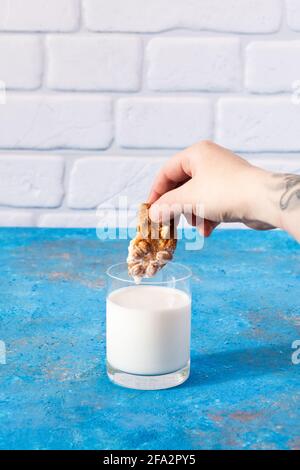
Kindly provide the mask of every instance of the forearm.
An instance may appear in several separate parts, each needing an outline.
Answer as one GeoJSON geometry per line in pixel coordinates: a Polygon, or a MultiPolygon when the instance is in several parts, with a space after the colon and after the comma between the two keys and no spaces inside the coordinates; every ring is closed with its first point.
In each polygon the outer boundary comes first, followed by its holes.
{"type": "Polygon", "coordinates": [[[300,242],[300,176],[291,174],[275,174],[253,167],[253,189],[251,197],[252,204],[250,210],[251,217],[259,224],[265,223],[275,228],[279,228],[284,230],[291,234],[294,238],[300,242]]]}

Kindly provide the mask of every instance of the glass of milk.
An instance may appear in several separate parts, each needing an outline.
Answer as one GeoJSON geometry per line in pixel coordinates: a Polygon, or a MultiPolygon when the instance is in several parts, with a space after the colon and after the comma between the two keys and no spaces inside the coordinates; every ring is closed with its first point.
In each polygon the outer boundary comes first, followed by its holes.
{"type": "Polygon", "coordinates": [[[144,390],[152,390],[170,388],[181,384],[188,379],[190,368],[191,295],[190,287],[191,271],[185,266],[175,263],[169,263],[153,278],[145,278],[137,285],[128,275],[126,262],[111,266],[107,271],[108,285],[107,298],[106,325],[107,373],[112,382],[125,387],[144,390]]]}

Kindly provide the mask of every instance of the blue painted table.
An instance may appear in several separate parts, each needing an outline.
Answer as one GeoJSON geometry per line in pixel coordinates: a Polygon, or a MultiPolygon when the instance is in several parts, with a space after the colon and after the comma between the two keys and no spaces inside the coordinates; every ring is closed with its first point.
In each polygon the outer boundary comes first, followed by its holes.
{"type": "Polygon", "coordinates": [[[282,232],[262,233],[247,231],[218,231],[206,242],[204,250],[197,252],[184,251],[182,242],[176,254],[177,261],[190,265],[194,272],[193,287],[192,373],[190,379],[183,386],[166,391],[146,392],[123,389],[111,384],[106,377],[104,336],[105,304],[104,272],[107,266],[125,258],[127,241],[98,241],[94,230],[1,229],[0,274],[0,340],[5,341],[7,349],[7,365],[0,365],[0,449],[300,449],[300,366],[292,365],[292,342],[300,338],[300,246],[282,232]]]}

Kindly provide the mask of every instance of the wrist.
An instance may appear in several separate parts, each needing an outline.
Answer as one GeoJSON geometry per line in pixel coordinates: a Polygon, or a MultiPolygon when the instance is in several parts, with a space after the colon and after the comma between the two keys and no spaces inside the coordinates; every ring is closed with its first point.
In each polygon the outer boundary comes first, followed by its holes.
{"type": "Polygon", "coordinates": [[[282,228],[282,219],[280,209],[279,198],[278,191],[275,190],[276,182],[274,182],[274,175],[267,171],[254,166],[249,166],[249,173],[247,177],[248,182],[247,186],[245,181],[247,203],[246,204],[246,212],[245,216],[246,220],[253,221],[254,224],[257,223],[259,228],[264,225],[276,228],[282,228]]]}
{"type": "Polygon", "coordinates": [[[300,176],[295,174],[273,174],[273,180],[276,185],[274,192],[277,194],[277,202],[276,204],[279,209],[280,217],[280,227],[289,233],[300,243],[300,226],[299,222],[300,212],[300,206],[299,202],[300,198],[300,176]]]}

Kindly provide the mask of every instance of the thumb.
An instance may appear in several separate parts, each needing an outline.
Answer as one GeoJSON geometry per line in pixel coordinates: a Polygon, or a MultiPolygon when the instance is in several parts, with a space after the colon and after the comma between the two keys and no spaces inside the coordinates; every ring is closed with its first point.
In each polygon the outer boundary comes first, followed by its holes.
{"type": "MultiPolygon", "coordinates": [[[[149,214],[152,221],[156,223],[160,222],[168,222],[172,219],[180,216],[187,207],[191,198],[191,186],[189,181],[183,185],[175,189],[168,192],[163,195],[151,206],[149,214]]],[[[192,214],[192,205],[190,202],[190,211],[192,214]]]]}

